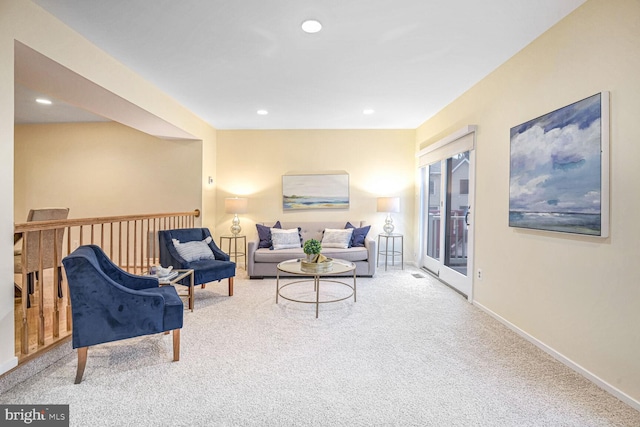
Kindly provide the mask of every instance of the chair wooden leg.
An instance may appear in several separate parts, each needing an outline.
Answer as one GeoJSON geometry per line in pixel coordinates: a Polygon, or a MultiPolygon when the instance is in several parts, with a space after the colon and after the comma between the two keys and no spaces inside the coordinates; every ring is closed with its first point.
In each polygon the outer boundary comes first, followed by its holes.
{"type": "Polygon", "coordinates": [[[82,379],[86,364],[88,347],[82,347],[77,349],[78,360],[77,372],[75,380],[75,384],[79,384],[82,380],[82,379]]]}
{"type": "Polygon", "coordinates": [[[179,361],[180,357],[180,329],[176,329],[174,330],[173,331],[173,353],[174,355],[173,360],[175,361],[179,361]]]}
{"type": "Polygon", "coordinates": [[[229,292],[229,296],[233,296],[233,291],[234,277],[229,277],[228,282],[229,280],[229,286],[228,284],[229,292]]]}

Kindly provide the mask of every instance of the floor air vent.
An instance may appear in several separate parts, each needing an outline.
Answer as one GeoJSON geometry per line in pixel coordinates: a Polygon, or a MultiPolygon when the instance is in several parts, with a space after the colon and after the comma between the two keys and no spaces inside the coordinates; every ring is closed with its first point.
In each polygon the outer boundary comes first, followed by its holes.
{"type": "Polygon", "coordinates": [[[412,273],[412,276],[416,278],[425,278],[425,276],[419,273],[412,273]]]}

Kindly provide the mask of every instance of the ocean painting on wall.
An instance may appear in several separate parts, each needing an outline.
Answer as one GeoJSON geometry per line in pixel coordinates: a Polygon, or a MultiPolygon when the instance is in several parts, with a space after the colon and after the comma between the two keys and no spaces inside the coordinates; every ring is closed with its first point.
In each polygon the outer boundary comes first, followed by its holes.
{"type": "Polygon", "coordinates": [[[315,174],[283,175],[283,210],[310,209],[345,209],[349,208],[349,175],[345,173],[338,174],[315,174]]]}
{"type": "Polygon", "coordinates": [[[608,237],[609,189],[609,137],[609,103],[608,92],[602,92],[512,128],[510,134],[510,175],[509,226],[516,227],[608,237]]]}

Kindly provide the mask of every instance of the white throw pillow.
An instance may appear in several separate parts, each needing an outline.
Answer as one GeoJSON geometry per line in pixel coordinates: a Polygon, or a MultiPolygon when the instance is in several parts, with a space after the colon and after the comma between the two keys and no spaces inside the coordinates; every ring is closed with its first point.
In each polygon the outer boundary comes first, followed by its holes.
{"type": "Polygon", "coordinates": [[[208,245],[212,240],[211,236],[201,241],[193,241],[181,243],[176,239],[171,239],[178,253],[185,261],[190,262],[209,259],[216,259],[211,249],[208,245]]]}
{"type": "Polygon", "coordinates": [[[270,228],[273,248],[275,250],[282,249],[297,248],[301,248],[300,236],[297,228],[291,229],[286,229],[270,228]]]}
{"type": "Polygon", "coordinates": [[[330,229],[328,228],[324,230],[322,241],[321,243],[322,247],[331,248],[348,248],[350,243],[353,230],[352,228],[346,229],[330,229]]]}

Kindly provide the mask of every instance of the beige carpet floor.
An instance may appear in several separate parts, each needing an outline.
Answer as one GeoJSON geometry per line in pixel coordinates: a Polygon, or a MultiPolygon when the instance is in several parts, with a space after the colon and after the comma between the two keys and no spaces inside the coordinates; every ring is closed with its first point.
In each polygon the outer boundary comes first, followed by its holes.
{"type": "MultiPolygon", "coordinates": [[[[285,301],[275,304],[275,279],[247,280],[240,269],[233,298],[226,296],[226,283],[212,284],[196,291],[194,312],[185,311],[181,361],[171,362],[171,336],[162,334],[91,347],[83,383],[74,386],[76,355],[71,354],[0,395],[1,404],[69,404],[71,426],[582,426],[640,426],[640,414],[526,341],[466,301],[460,295],[417,269],[395,269],[357,280],[357,303],[349,300],[321,306],[318,320],[313,305],[285,301]]],[[[350,289],[336,284],[322,284],[323,296],[337,298],[346,295],[350,289]]],[[[303,298],[311,296],[311,284],[287,287],[288,296],[303,298]]]]}

